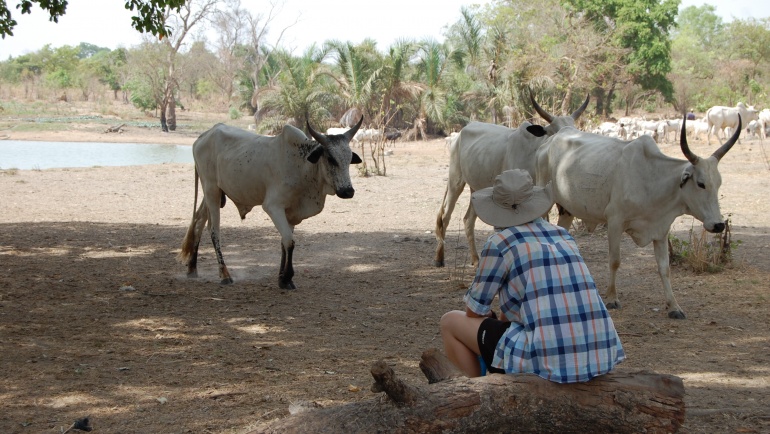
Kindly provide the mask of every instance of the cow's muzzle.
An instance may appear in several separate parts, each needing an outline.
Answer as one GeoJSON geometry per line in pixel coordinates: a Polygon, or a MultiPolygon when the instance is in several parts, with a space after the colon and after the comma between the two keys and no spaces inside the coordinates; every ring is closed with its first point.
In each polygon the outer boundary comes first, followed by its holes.
{"type": "Polygon", "coordinates": [[[710,229],[706,228],[709,232],[715,233],[719,233],[723,232],[725,228],[725,224],[723,223],[717,223],[713,225],[713,227],[709,230],[710,229]]]}
{"type": "Polygon", "coordinates": [[[348,199],[353,198],[355,191],[353,187],[343,187],[345,188],[341,188],[337,189],[336,194],[339,198],[346,199],[348,199]]]}

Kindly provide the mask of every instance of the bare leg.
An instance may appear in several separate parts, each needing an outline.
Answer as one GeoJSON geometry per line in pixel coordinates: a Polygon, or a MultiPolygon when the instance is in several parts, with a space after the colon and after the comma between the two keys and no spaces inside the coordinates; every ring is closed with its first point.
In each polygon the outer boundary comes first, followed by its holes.
{"type": "Polygon", "coordinates": [[[465,373],[469,377],[477,377],[481,375],[481,368],[477,358],[480,353],[477,340],[478,329],[485,318],[472,318],[466,315],[463,311],[456,310],[448,312],[442,316],[440,323],[440,328],[445,351],[449,360],[465,373]]]}

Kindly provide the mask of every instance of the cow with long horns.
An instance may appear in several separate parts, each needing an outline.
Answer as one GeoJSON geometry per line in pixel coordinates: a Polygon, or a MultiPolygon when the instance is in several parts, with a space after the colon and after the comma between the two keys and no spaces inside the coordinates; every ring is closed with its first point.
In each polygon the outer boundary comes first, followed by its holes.
{"type": "Polygon", "coordinates": [[[580,131],[573,128],[564,128],[545,142],[537,152],[537,185],[544,185],[551,180],[555,201],[567,212],[560,215],[559,226],[570,227],[573,216],[582,219],[589,227],[606,222],[609,245],[610,282],[604,301],[608,308],[620,308],[616,287],[616,274],[620,264],[620,238],[625,231],[639,247],[653,243],[659,274],[663,284],[669,318],[684,319],[685,315],[673,294],[669,276],[668,234],[672,223],[679,215],[688,214],[701,221],[708,232],[721,233],[725,227],[718,203],[718,192],[722,181],[717,164],[739,138],[741,127],[741,121],[732,137],[709,157],[701,158],[689,150],[686,135],[686,119],[682,120],[680,146],[686,160],[677,159],[664,155],[651,137],[643,136],[629,142],[580,131]]]}
{"type": "MultiPolygon", "coordinates": [[[[578,109],[569,116],[554,116],[540,107],[530,94],[530,100],[535,110],[550,125],[540,126],[525,122],[515,129],[499,125],[479,122],[472,122],[465,126],[450,144],[450,159],[447,185],[441,206],[436,219],[436,234],[437,244],[434,263],[437,267],[444,266],[444,240],[454,207],[466,184],[470,187],[471,192],[492,186],[496,176],[506,170],[515,169],[526,169],[535,180],[536,149],[547,139],[565,127],[572,126],[585,110],[589,101],[589,96],[578,109]]],[[[476,215],[473,207],[469,206],[464,217],[465,231],[470,250],[472,265],[477,266],[479,258],[475,242],[475,227],[476,215]]]]}
{"type": "Polygon", "coordinates": [[[219,266],[219,276],[223,285],[233,282],[222,255],[219,236],[220,210],[229,198],[236,206],[242,219],[257,205],[261,205],[281,234],[281,259],[278,283],[280,288],[294,289],[293,274],[294,227],[305,219],[319,214],[323,209],[327,195],[335,194],[343,200],[354,196],[348,165],[362,163],[360,157],[351,150],[349,144],[364,120],[362,116],[357,125],[340,135],[324,135],[314,130],[308,122],[307,127],[314,140],[309,140],[302,131],[290,125],[285,126],[280,134],[275,136],[260,136],[235,127],[219,124],[202,134],[194,143],[192,148],[195,164],[195,204],[197,201],[199,176],[204,198],[195,212],[183,242],[179,258],[188,265],[188,277],[196,277],[198,249],[204,226],[209,220],[212,240],[219,266]]]}

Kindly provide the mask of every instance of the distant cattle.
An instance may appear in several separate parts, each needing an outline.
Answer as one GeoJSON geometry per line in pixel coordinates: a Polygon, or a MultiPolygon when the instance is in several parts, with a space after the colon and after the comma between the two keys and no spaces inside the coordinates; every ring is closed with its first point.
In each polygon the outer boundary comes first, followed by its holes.
{"type": "Polygon", "coordinates": [[[672,137],[672,141],[676,139],[677,133],[679,133],[682,125],[681,120],[677,119],[671,120],[665,119],[659,122],[657,132],[659,141],[663,143],[668,143],[669,135],[672,137]]]}
{"type": "Polygon", "coordinates": [[[753,106],[746,107],[744,103],[739,102],[736,107],[714,106],[707,111],[706,116],[709,128],[707,135],[707,144],[710,144],[710,138],[712,134],[717,135],[717,140],[721,143],[720,132],[729,129],[732,131],[738,127],[739,119],[739,114],[744,126],[753,120],[758,119],[758,113],[753,106]]]}
{"type": "MultiPolygon", "coordinates": [[[[436,218],[436,234],[437,244],[434,265],[444,267],[444,240],[454,207],[466,184],[474,191],[492,186],[496,176],[506,170],[517,168],[527,170],[534,177],[536,150],[546,139],[566,126],[574,126],[575,122],[585,110],[589,101],[588,96],[584,102],[571,116],[554,116],[542,109],[532,97],[530,99],[537,113],[550,124],[545,127],[525,122],[515,130],[501,125],[477,122],[472,122],[465,126],[451,143],[448,179],[441,207],[436,218]],[[529,132],[530,127],[540,135],[529,132]]],[[[473,207],[469,206],[463,220],[473,265],[477,266],[479,258],[475,242],[475,227],[476,215],[473,207]]]]}
{"type": "Polygon", "coordinates": [[[397,130],[391,130],[386,132],[385,137],[386,141],[389,141],[393,146],[395,142],[395,141],[402,136],[401,132],[397,130]]]}
{"type": "Polygon", "coordinates": [[[363,121],[363,116],[356,126],[340,135],[326,135],[316,132],[308,123],[307,127],[314,140],[309,140],[301,130],[288,125],[277,136],[260,136],[235,127],[219,124],[202,134],[194,143],[192,148],[195,164],[195,204],[197,200],[199,177],[203,193],[202,202],[195,212],[184,239],[179,257],[188,267],[188,277],[196,277],[198,250],[204,226],[208,220],[219,269],[219,276],[223,285],[233,282],[224,261],[220,246],[220,207],[224,206],[228,197],[234,203],[242,219],[257,205],[261,205],[281,234],[281,259],[278,283],[280,288],[294,289],[293,276],[294,227],[305,219],[321,213],[327,196],[334,194],[343,199],[353,198],[354,192],[349,173],[349,165],[362,162],[348,145],[363,121]]]}
{"type": "Polygon", "coordinates": [[[722,180],[717,164],[739,138],[740,118],[735,134],[709,157],[701,158],[690,151],[684,128],[681,133],[680,146],[686,160],[677,159],[664,155],[651,138],[643,136],[633,141],[627,142],[581,131],[570,127],[563,128],[544,143],[537,151],[537,185],[545,185],[551,181],[556,203],[566,212],[560,215],[559,226],[570,227],[573,216],[579,218],[590,227],[606,222],[608,238],[610,278],[605,302],[609,308],[620,306],[616,288],[616,276],[620,263],[620,238],[625,231],[639,247],[653,243],[658,272],[663,283],[668,317],[683,319],[685,315],[673,295],[669,275],[668,233],[673,220],[683,214],[690,214],[702,222],[708,232],[723,232],[725,224],[720,212],[718,195],[722,180]]]}
{"type": "Polygon", "coordinates": [[[770,128],[770,109],[764,109],[758,114],[758,118],[760,133],[760,138],[764,140],[767,136],[767,129],[770,128]]]}

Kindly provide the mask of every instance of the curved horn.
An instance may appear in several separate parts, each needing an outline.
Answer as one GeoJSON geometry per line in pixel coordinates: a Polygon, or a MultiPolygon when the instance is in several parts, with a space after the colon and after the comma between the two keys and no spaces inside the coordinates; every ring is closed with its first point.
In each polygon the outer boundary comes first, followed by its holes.
{"type": "Polygon", "coordinates": [[[680,138],[680,146],[683,153],[689,162],[694,165],[699,161],[699,157],[691,152],[687,143],[686,132],[686,114],[683,119],[680,138]]]}
{"type": "Polygon", "coordinates": [[[573,120],[577,120],[582,114],[587,107],[590,99],[590,94],[588,94],[585,101],[584,102],[576,111],[572,113],[571,118],[572,116],[573,120]]]}
{"type": "Polygon", "coordinates": [[[740,135],[742,126],[742,120],[740,114],[738,114],[739,119],[738,126],[735,133],[733,135],[727,142],[715,151],[712,155],[719,161],[731,148],[737,141],[740,135]]]}
{"type": "Polygon", "coordinates": [[[309,122],[310,121],[306,119],[307,128],[311,135],[316,141],[325,146],[327,145],[327,141],[325,135],[322,134],[316,131],[310,126],[309,122]]]}
{"type": "Polygon", "coordinates": [[[358,130],[362,124],[364,117],[362,114],[361,118],[357,124],[352,128],[347,131],[343,134],[346,138],[348,141],[352,140],[358,130]]]}
{"type": "Polygon", "coordinates": [[[545,120],[550,123],[552,122],[553,118],[553,116],[540,107],[535,100],[534,97],[530,91],[530,99],[536,112],[545,120]]]}

